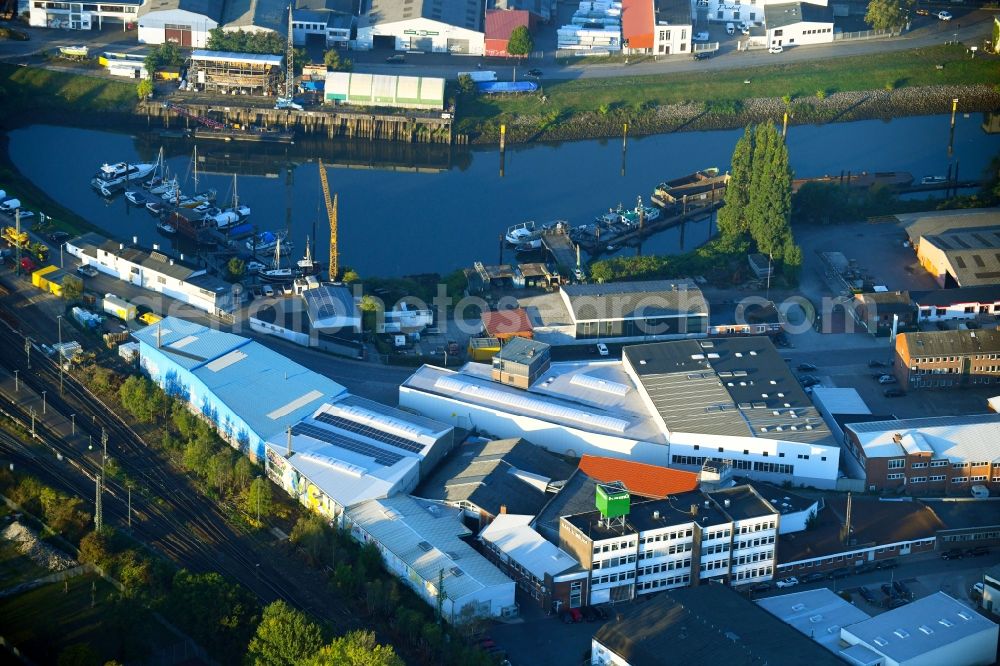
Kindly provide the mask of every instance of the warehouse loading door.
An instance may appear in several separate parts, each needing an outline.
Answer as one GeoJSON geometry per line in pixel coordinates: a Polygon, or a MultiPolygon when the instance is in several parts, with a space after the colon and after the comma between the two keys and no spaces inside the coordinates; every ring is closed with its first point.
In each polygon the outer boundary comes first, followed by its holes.
{"type": "Polygon", "coordinates": [[[428,53],[433,52],[433,38],[411,38],[411,48],[415,50],[428,53]]]}
{"type": "Polygon", "coordinates": [[[192,44],[192,30],[190,25],[168,25],[165,26],[165,42],[184,47],[190,47],[192,44]]]}
{"type": "Polygon", "coordinates": [[[470,53],[470,42],[466,39],[454,39],[448,38],[447,43],[449,53],[466,54],[470,53]]]}
{"type": "Polygon", "coordinates": [[[396,37],[393,35],[375,35],[373,38],[373,49],[378,50],[395,50],[396,46],[396,37]]]}

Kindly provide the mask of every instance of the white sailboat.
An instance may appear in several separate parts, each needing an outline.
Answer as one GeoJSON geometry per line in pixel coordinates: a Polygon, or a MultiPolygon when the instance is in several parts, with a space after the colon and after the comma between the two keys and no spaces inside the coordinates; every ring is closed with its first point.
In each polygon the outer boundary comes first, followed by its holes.
{"type": "Polygon", "coordinates": [[[272,282],[291,280],[294,276],[294,270],[290,267],[281,268],[281,235],[276,238],[275,254],[271,269],[260,271],[259,275],[262,280],[272,282]]]}

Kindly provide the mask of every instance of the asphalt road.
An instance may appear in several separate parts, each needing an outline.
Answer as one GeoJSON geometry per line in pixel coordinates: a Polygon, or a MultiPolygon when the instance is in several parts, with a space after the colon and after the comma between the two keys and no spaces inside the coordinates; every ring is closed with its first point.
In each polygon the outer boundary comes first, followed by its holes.
{"type": "MultiPolygon", "coordinates": [[[[554,52],[546,51],[542,57],[529,59],[519,71],[532,67],[542,68],[545,80],[619,77],[649,74],[719,70],[823,60],[833,57],[862,55],[937,45],[954,40],[970,45],[979,45],[991,35],[993,14],[987,11],[955,7],[950,4],[946,6],[954,15],[954,20],[945,22],[929,17],[916,16],[911,30],[896,38],[842,41],[827,44],[792,47],[777,55],[761,50],[740,52],[736,50],[735,38],[723,42],[718,55],[707,60],[693,61],[688,55],[627,65],[620,62],[605,64],[562,64],[556,61],[554,52]]],[[[458,72],[472,70],[480,62],[484,69],[496,70],[501,79],[509,79],[514,73],[514,65],[506,60],[442,54],[407,54],[405,64],[393,65],[385,63],[386,51],[350,51],[345,54],[355,62],[355,71],[373,73],[455,77],[458,72]]],[[[86,33],[59,29],[29,28],[17,23],[16,28],[28,33],[32,39],[26,42],[0,41],[0,60],[41,64],[29,57],[65,45],[85,44],[96,50],[128,51],[148,48],[137,43],[137,33],[111,29],[86,33]]],[[[57,69],[74,69],[68,62],[64,65],[49,63],[45,66],[57,69]]]]}

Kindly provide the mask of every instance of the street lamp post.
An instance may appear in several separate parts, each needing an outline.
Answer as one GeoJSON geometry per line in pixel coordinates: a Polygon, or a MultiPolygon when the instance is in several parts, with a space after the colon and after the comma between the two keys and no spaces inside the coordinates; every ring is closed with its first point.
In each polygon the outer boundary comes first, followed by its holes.
{"type": "Polygon", "coordinates": [[[64,356],[62,344],[62,339],[61,326],[63,315],[57,315],[59,347],[59,367],[60,389],[60,395],[63,395],[63,378],[64,356]]]}
{"type": "Polygon", "coordinates": [[[46,398],[47,391],[43,390],[41,393],[43,400],[43,415],[45,415],[47,411],[47,407],[46,398]]]}
{"type": "Polygon", "coordinates": [[[71,414],[71,426],[72,430],[71,433],[74,437],[75,435],[75,413],[71,414]]]}

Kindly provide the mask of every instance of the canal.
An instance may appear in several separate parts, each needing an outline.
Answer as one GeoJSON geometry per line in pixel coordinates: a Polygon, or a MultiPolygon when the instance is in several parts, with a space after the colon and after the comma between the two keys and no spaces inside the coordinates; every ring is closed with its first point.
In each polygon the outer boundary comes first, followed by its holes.
{"type": "MultiPolygon", "coordinates": [[[[352,267],[362,275],[394,276],[430,272],[446,273],[479,260],[492,264],[500,259],[499,235],[510,225],[527,220],[543,222],[562,218],[578,226],[620,202],[633,207],[639,194],[647,201],[656,183],[713,165],[725,170],[740,130],[680,133],[630,139],[624,157],[621,140],[596,140],[508,147],[502,167],[497,149],[304,139],[292,146],[241,145],[204,141],[199,144],[199,189],[216,188],[222,201],[231,196],[232,173],[238,173],[240,200],[253,208],[251,220],[260,230],[283,228],[289,221],[296,254],[300,254],[307,236],[318,232],[317,255],[326,263],[328,233],[315,159],[321,156],[329,165],[330,186],[339,196],[340,265],[352,267]]],[[[1000,134],[986,134],[983,114],[958,116],[949,154],[949,116],[929,116],[789,128],[790,161],[797,177],[867,171],[909,171],[916,177],[943,175],[957,162],[963,179],[978,179],[992,157],[1000,153],[1000,134]]],[[[61,126],[33,125],[10,132],[9,155],[20,171],[55,199],[120,240],[137,236],[143,245],[172,243],[156,231],[153,218],[143,210],[129,207],[121,195],[108,203],[90,188],[89,179],[103,162],[153,160],[162,144],[170,171],[187,178],[186,192],[192,191],[192,142],[61,126]]],[[[710,237],[708,221],[662,232],[644,243],[644,254],[673,253],[694,248],[710,237]]],[[[514,258],[508,249],[503,259],[514,258]]]]}

